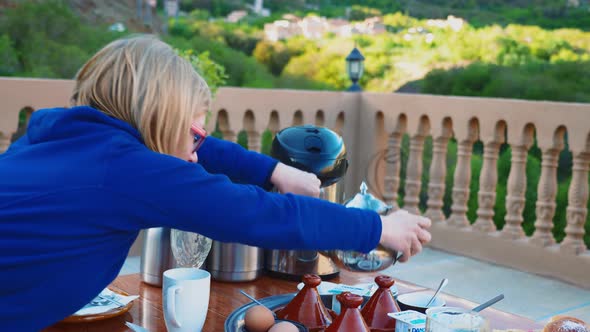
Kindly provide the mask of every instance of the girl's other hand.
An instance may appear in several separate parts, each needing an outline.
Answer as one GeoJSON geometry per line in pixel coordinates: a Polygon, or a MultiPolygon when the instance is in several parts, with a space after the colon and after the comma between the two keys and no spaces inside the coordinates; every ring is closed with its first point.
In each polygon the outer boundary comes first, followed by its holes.
{"type": "Polygon", "coordinates": [[[290,193],[314,197],[319,197],[320,191],[320,181],[315,174],[309,173],[279,162],[271,175],[271,181],[280,193],[290,193]]]}

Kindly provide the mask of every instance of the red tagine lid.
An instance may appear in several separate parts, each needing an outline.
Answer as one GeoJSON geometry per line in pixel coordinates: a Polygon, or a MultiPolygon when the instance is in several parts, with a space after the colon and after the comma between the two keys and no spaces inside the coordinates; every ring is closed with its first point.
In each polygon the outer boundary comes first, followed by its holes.
{"type": "Polygon", "coordinates": [[[360,312],[359,307],[362,304],[363,300],[362,296],[350,293],[351,292],[344,292],[336,296],[341,305],[341,313],[325,331],[328,332],[370,332],[369,328],[365,322],[360,312]]]}
{"type": "Polygon", "coordinates": [[[369,300],[363,307],[361,313],[365,321],[372,331],[395,331],[395,326],[396,320],[386,314],[400,311],[399,305],[393,296],[390,289],[394,284],[394,279],[389,276],[384,275],[380,275],[375,278],[375,282],[379,287],[369,300]]]}
{"type": "Polygon", "coordinates": [[[321,283],[321,278],[316,275],[306,274],[303,278],[304,287],[299,292],[287,305],[276,313],[278,318],[291,320],[299,322],[306,326],[312,332],[316,332],[323,331],[332,321],[332,317],[328,310],[323,303],[316,287],[321,283]]]}

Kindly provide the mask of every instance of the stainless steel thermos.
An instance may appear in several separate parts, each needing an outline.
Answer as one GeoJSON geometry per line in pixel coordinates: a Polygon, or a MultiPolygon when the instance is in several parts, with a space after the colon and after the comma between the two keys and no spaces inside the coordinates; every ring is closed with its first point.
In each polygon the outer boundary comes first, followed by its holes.
{"type": "Polygon", "coordinates": [[[236,243],[225,243],[217,241],[213,241],[210,253],[205,264],[208,271],[215,280],[226,281],[249,281],[254,280],[263,274],[264,270],[264,250],[260,248],[236,243]]]}
{"type": "Polygon", "coordinates": [[[163,272],[174,267],[175,265],[175,260],[172,253],[170,242],[170,228],[161,228],[151,228],[145,230],[142,252],[140,263],[140,272],[141,280],[146,283],[155,286],[161,287],[162,285],[163,272]]]}
{"type": "MultiPolygon", "coordinates": [[[[348,163],[345,146],[342,137],[337,133],[325,127],[307,125],[286,128],[277,133],[272,143],[271,156],[283,163],[314,174],[321,180],[321,191],[320,198],[335,203],[341,203],[344,193],[344,188],[342,179],[346,174],[348,163]]],[[[324,280],[336,277],[339,273],[339,269],[330,258],[317,251],[287,250],[266,250],[265,266],[270,275],[293,280],[301,280],[302,276],[309,273],[318,275],[324,280]]]]}

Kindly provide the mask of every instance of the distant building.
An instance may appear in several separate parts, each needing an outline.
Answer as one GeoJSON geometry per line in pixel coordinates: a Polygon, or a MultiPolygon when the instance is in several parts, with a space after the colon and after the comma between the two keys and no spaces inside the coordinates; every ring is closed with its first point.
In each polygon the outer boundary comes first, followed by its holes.
{"type": "Polygon", "coordinates": [[[453,31],[457,31],[461,30],[466,22],[461,18],[459,18],[451,15],[449,16],[448,16],[446,20],[438,19],[431,19],[427,21],[427,25],[431,27],[435,27],[443,29],[451,28],[453,31]]]}
{"type": "Polygon", "coordinates": [[[248,12],[244,10],[239,10],[237,11],[233,11],[226,17],[226,21],[232,23],[236,23],[248,15],[248,12]]]}
{"type": "Polygon", "coordinates": [[[282,17],[283,19],[292,23],[297,23],[301,21],[301,19],[295,15],[291,14],[284,14],[282,17]]]}
{"type": "Polygon", "coordinates": [[[313,39],[318,39],[322,37],[328,30],[328,25],[327,21],[324,17],[312,16],[308,16],[303,19],[299,24],[301,28],[303,34],[306,38],[313,39]]]}
{"type": "Polygon", "coordinates": [[[329,19],[328,22],[328,31],[342,37],[348,37],[352,36],[352,26],[351,26],[349,21],[342,19],[329,19]]]}
{"type": "Polygon", "coordinates": [[[580,6],[580,1],[578,0],[568,0],[567,3],[568,6],[571,7],[576,7],[576,8],[580,6]]]}
{"type": "Polygon", "coordinates": [[[373,18],[368,18],[361,22],[357,22],[354,27],[357,33],[361,34],[374,35],[380,34],[386,32],[386,29],[380,17],[371,17],[373,18]]]}
{"type": "Polygon", "coordinates": [[[297,35],[301,35],[302,33],[300,26],[298,24],[294,24],[286,20],[278,20],[271,23],[265,24],[264,29],[265,38],[271,41],[275,42],[279,40],[286,39],[297,35]]]}
{"type": "Polygon", "coordinates": [[[254,12],[258,14],[262,12],[263,8],[263,0],[255,0],[254,8],[254,12]]]}
{"type": "Polygon", "coordinates": [[[269,9],[263,7],[263,0],[255,0],[255,2],[253,6],[251,6],[252,9],[255,14],[266,17],[270,16],[271,13],[269,9]]]}
{"type": "Polygon", "coordinates": [[[367,18],[366,20],[352,24],[348,21],[343,19],[326,19],[325,17],[309,16],[301,19],[294,15],[290,14],[285,14],[282,19],[265,25],[264,29],[265,37],[271,41],[275,41],[292,37],[303,34],[306,38],[315,39],[321,38],[325,33],[333,33],[341,37],[349,37],[354,34],[375,35],[386,32],[386,29],[380,17],[367,18]]]}

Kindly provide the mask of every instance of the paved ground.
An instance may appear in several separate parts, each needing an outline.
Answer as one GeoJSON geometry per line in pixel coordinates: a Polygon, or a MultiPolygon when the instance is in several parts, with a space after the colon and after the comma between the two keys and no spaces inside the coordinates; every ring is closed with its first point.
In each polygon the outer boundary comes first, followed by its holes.
{"type": "MultiPolygon", "coordinates": [[[[425,249],[422,254],[415,257],[409,263],[396,265],[385,272],[396,278],[413,282],[422,286],[436,288],[443,277],[450,279],[444,292],[468,299],[475,302],[483,302],[500,293],[504,293],[506,298],[495,306],[499,309],[543,322],[555,315],[567,314],[590,323],[590,290],[576,287],[566,283],[511,269],[431,249],[425,249]]],[[[119,274],[139,273],[139,257],[129,257],[119,274]]]]}

